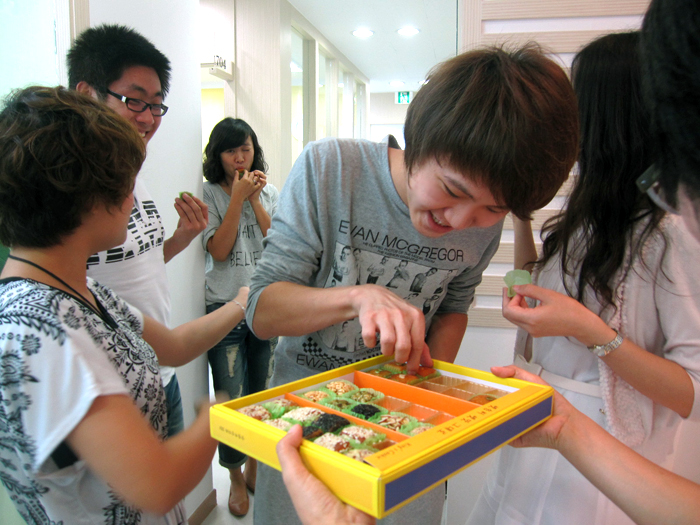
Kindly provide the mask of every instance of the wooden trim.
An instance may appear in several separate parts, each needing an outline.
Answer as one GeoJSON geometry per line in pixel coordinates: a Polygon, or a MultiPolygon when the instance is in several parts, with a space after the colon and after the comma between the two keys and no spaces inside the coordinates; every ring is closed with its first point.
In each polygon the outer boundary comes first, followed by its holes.
{"type": "MultiPolygon", "coordinates": [[[[545,221],[550,218],[558,214],[560,211],[556,209],[540,209],[542,210],[537,210],[533,213],[532,228],[534,230],[540,230],[545,221]]],[[[506,230],[513,230],[513,222],[511,214],[509,214],[505,217],[503,229],[506,230]]]]}
{"type": "Polygon", "coordinates": [[[563,32],[530,32],[508,33],[486,33],[481,35],[481,44],[488,46],[504,45],[516,47],[521,46],[529,42],[535,42],[542,46],[546,52],[559,53],[576,53],[582,47],[598,37],[616,32],[621,32],[625,30],[612,31],[606,30],[569,31],[563,32]]]}
{"type": "Polygon", "coordinates": [[[517,327],[503,317],[500,309],[496,308],[484,308],[474,307],[468,311],[468,326],[484,327],[491,328],[515,328],[517,327]]]}
{"type": "Polygon", "coordinates": [[[645,13],[649,5],[650,0],[513,0],[485,0],[482,5],[482,20],[538,19],[545,18],[598,17],[612,16],[641,15],[645,13]]]}
{"type": "Polygon", "coordinates": [[[201,525],[209,515],[217,506],[216,489],[213,489],[208,495],[189,517],[188,522],[189,525],[201,525]]]}
{"type": "Polygon", "coordinates": [[[505,285],[502,275],[483,275],[481,284],[476,289],[476,295],[487,296],[502,296],[502,290],[505,285]]]}
{"type": "Polygon", "coordinates": [[[481,44],[482,20],[482,8],[483,0],[460,0],[458,7],[458,52],[461,53],[480,46],[481,44]]]}
{"type": "Polygon", "coordinates": [[[70,26],[70,32],[71,42],[75,40],[82,32],[90,27],[89,0],[69,0],[70,26]]]}

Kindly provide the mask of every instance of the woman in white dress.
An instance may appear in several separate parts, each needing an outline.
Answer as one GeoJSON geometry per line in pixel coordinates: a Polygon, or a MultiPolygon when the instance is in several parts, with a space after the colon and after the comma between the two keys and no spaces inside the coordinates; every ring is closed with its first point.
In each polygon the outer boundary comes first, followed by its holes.
{"type": "MultiPolygon", "coordinates": [[[[516,222],[516,267],[524,268],[534,260],[534,285],[523,287],[512,306],[526,308],[525,297],[538,306],[525,319],[512,318],[521,327],[516,342],[516,364],[537,373],[554,386],[578,409],[643,456],[669,469],[677,462],[674,440],[683,417],[696,417],[700,411],[698,380],[700,367],[700,292],[697,266],[700,250],[678,216],[667,213],[636,187],[637,178],[653,175],[654,149],[649,118],[642,99],[641,70],[638,53],[639,32],[604,36],[585,47],[575,58],[571,73],[579,101],[581,132],[579,173],[565,211],[543,227],[543,254],[537,260],[529,222],[516,222]]],[[[632,521],[555,450],[505,448],[500,452],[469,522],[475,524],[624,524],[632,521]]]]}

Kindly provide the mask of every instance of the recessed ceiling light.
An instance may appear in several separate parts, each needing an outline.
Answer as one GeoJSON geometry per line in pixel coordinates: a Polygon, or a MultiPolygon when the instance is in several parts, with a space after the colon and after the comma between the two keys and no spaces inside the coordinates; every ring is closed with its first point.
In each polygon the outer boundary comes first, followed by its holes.
{"type": "Polygon", "coordinates": [[[408,37],[414,36],[420,32],[417,28],[410,26],[405,26],[397,31],[400,35],[408,37]]]}
{"type": "Polygon", "coordinates": [[[395,81],[392,81],[388,84],[392,87],[402,87],[406,84],[402,81],[398,80],[393,80],[395,81]]]}
{"type": "Polygon", "coordinates": [[[374,33],[373,31],[367,28],[359,28],[354,31],[351,33],[355,36],[359,38],[363,39],[371,37],[374,33]]]}

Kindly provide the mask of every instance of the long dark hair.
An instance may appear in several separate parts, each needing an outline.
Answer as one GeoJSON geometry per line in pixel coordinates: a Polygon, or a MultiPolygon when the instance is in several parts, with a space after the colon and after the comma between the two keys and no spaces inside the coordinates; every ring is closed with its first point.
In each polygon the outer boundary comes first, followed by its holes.
{"type": "Polygon", "coordinates": [[[635,181],[656,158],[650,130],[650,117],[643,99],[639,53],[639,32],[606,35],[590,43],[577,54],[572,65],[572,81],[578,98],[581,139],[577,178],[564,212],[546,222],[542,229],[543,255],[537,263],[541,268],[555,255],[560,255],[562,275],[575,277],[578,269],[576,289],[571,291],[564,280],[567,293],[579,301],[583,300],[586,287],[590,287],[605,306],[613,303],[614,291],[611,287],[614,276],[621,270],[623,278],[630,270],[632,258],[626,260],[627,249],[636,258],[647,240],[656,230],[665,213],[653,205],[647,196],[639,192],[635,181]],[[634,230],[640,221],[646,221],[640,236],[634,236],[634,230]]]}
{"type": "Polygon", "coordinates": [[[225,172],[220,159],[221,153],[227,150],[237,148],[244,144],[247,138],[250,137],[254,147],[254,156],[251,170],[267,171],[268,166],[264,158],[264,154],[254,130],[244,120],[227,117],[216,124],[211,133],[204,154],[203,170],[205,179],[213,183],[219,183],[225,180],[225,172]]]}

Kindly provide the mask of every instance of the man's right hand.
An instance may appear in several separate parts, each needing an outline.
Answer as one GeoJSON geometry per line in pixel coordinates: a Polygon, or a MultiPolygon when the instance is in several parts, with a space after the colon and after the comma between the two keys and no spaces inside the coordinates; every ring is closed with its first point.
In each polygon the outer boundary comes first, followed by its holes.
{"type": "Polygon", "coordinates": [[[382,354],[387,355],[394,355],[396,361],[401,363],[408,362],[408,371],[414,371],[418,369],[418,365],[432,366],[432,359],[427,345],[425,341],[425,318],[423,313],[417,308],[387,289],[373,284],[367,284],[348,288],[348,292],[351,296],[351,301],[361,324],[364,344],[371,349],[377,344],[377,334],[380,334],[380,343],[382,354]]]}

